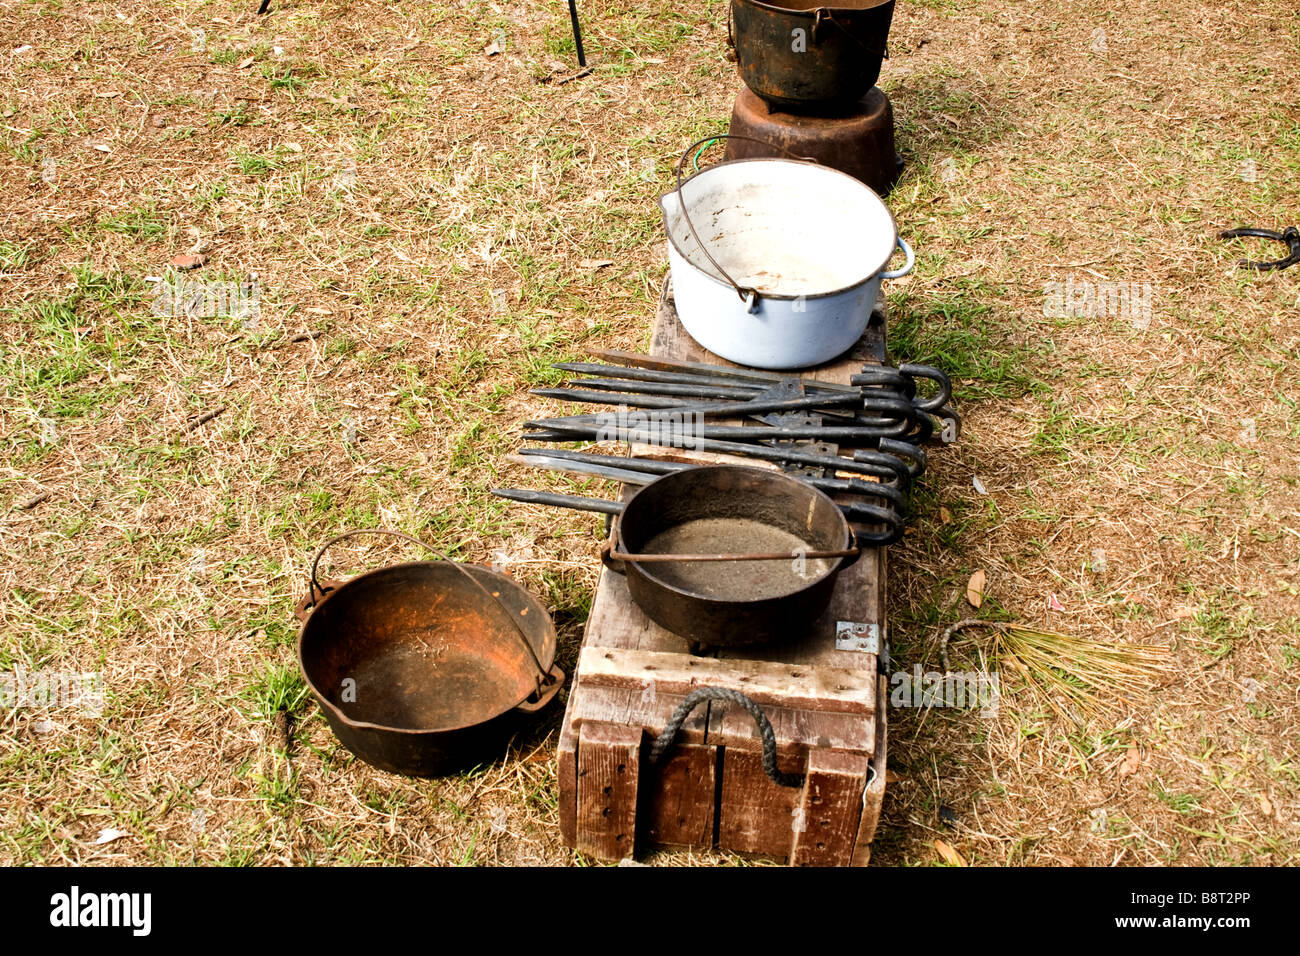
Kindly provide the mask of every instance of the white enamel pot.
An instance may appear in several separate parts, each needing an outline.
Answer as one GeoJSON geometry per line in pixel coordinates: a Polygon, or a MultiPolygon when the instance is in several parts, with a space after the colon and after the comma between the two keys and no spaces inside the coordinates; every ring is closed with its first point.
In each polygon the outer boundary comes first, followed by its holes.
{"type": "Polygon", "coordinates": [[[865,331],[883,279],[903,277],[914,267],[913,251],[898,235],[892,215],[875,191],[851,176],[810,161],[770,158],[729,161],[708,167],[680,183],[679,189],[661,197],[675,304],[682,325],[697,342],[720,357],[748,366],[770,369],[802,368],[828,362],[851,348],[865,331]],[[896,271],[884,271],[896,247],[904,253],[906,263],[896,271]]]}

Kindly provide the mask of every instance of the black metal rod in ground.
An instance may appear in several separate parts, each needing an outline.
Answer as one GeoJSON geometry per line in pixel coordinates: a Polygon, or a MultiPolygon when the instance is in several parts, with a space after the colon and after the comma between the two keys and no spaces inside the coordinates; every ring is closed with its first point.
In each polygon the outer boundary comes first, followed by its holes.
{"type": "Polygon", "coordinates": [[[581,33],[581,29],[576,4],[576,0],[569,0],[569,9],[574,37],[579,67],[584,69],[587,66],[581,33]]]}

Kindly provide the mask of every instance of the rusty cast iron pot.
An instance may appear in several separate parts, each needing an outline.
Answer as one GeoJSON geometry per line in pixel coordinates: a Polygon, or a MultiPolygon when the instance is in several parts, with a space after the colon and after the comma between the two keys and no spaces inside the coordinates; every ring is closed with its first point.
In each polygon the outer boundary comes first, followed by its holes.
{"type": "Polygon", "coordinates": [[[789,574],[792,559],[778,562],[676,563],[648,563],[618,559],[618,555],[655,551],[651,543],[670,530],[700,519],[717,523],[716,541],[707,543],[703,550],[732,553],[773,551],[771,534],[788,535],[806,552],[854,548],[854,536],[843,513],[827,494],[780,472],[743,466],[717,465],[669,473],[640,488],[623,506],[613,538],[617,551],[605,553],[607,567],[625,573],[629,590],[636,604],[655,622],[691,642],[709,646],[727,646],[787,640],[801,635],[828,607],[837,575],[857,560],[857,555],[823,560],[820,572],[806,570],[806,579],[789,574]],[[729,575],[722,597],[690,584],[692,575],[729,575]]]}
{"type": "Polygon", "coordinates": [[[447,560],[398,564],[359,575],[345,583],[317,584],[316,569],[325,548],[353,534],[378,533],[407,538],[395,532],[369,530],[350,532],[326,542],[313,562],[311,591],[298,610],[304,621],[298,643],[298,657],[304,678],[341,743],[362,760],[385,771],[412,776],[438,776],[497,757],[524,722],[549,704],[565,681],[563,671],[553,666],[557,635],[545,608],[526,590],[507,577],[482,566],[460,564],[447,560]]]}
{"type": "Polygon", "coordinates": [[[892,19],[895,0],[838,0],[831,6],[820,5],[814,0],[732,0],[730,8],[731,39],[742,79],[749,88],[772,105],[796,109],[821,108],[829,110],[854,107],[878,80],[892,19]]]}

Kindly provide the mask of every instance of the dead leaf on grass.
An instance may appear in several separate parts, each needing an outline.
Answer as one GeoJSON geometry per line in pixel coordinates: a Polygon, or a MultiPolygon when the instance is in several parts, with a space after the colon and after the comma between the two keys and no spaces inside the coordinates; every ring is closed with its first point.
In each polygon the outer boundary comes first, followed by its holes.
{"type": "Polygon", "coordinates": [[[980,608],[984,598],[986,579],[986,573],[981,569],[973,573],[968,582],[966,593],[966,600],[975,608],[980,608]]]}
{"type": "Polygon", "coordinates": [[[943,841],[935,839],[934,844],[936,849],[945,862],[952,866],[965,867],[968,865],[966,861],[959,852],[943,841]]]}
{"type": "Polygon", "coordinates": [[[1135,774],[1140,767],[1141,759],[1140,750],[1136,747],[1130,747],[1126,755],[1119,768],[1119,772],[1120,776],[1129,776],[1135,774]]]}

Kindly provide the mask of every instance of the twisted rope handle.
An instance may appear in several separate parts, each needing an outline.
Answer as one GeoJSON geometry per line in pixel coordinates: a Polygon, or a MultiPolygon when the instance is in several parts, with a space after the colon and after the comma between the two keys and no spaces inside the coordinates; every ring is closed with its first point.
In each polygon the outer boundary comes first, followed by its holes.
{"type": "Polygon", "coordinates": [[[738,704],[754,719],[762,739],[762,767],[767,776],[778,785],[793,788],[802,787],[804,779],[803,774],[788,774],[781,771],[777,765],[775,733],[770,722],[758,704],[741,692],[724,688],[712,687],[701,687],[691,692],[678,707],[652,746],[649,755],[650,763],[657,763],[672,746],[685,718],[700,704],[713,699],[738,704]]]}

